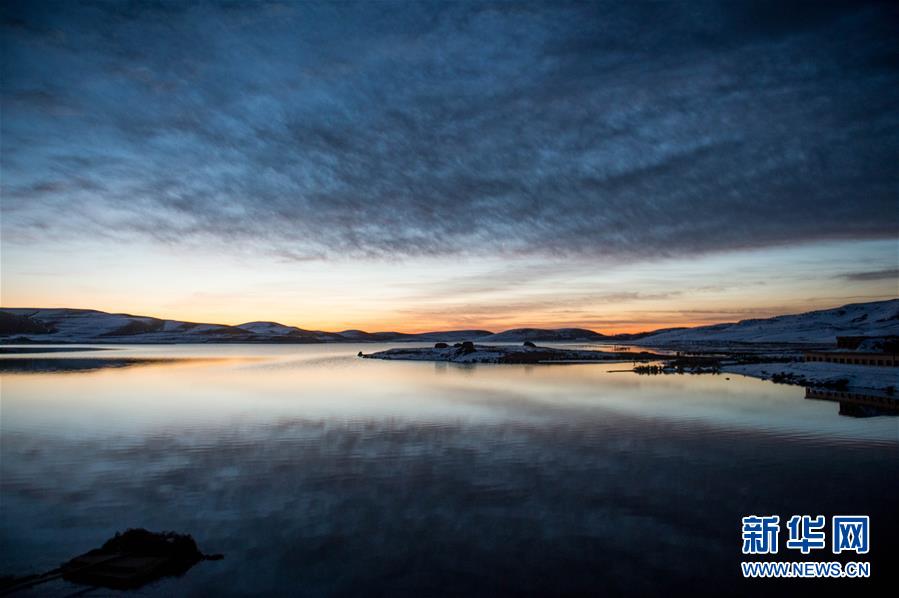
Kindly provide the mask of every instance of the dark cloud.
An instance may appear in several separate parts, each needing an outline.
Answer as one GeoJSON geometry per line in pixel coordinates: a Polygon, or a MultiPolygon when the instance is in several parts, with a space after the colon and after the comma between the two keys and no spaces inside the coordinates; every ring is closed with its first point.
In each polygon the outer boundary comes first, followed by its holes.
{"type": "Polygon", "coordinates": [[[899,228],[899,78],[896,10],[889,4],[833,3],[358,3],[63,3],[7,2],[3,9],[2,99],[4,237],[31,239],[36,225],[70,235],[146,236],[168,243],[222,241],[296,260],[338,256],[398,257],[466,253],[606,256],[620,258],[687,254],[826,239],[895,237],[899,228]]]}
{"type": "Polygon", "coordinates": [[[890,268],[881,270],[856,272],[844,274],[840,277],[846,280],[858,282],[885,280],[890,280],[899,281],[899,268],[890,268]]]}

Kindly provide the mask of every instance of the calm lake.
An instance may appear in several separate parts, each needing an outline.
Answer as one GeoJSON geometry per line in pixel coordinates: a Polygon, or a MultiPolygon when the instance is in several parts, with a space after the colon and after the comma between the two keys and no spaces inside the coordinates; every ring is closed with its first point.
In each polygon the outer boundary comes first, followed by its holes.
{"type": "MultiPolygon", "coordinates": [[[[642,594],[666,591],[753,593],[773,584],[740,578],[740,517],[751,514],[870,515],[872,576],[894,581],[899,513],[899,417],[842,417],[836,402],[805,399],[805,389],[731,375],[636,376],[629,363],[550,365],[459,365],[360,359],[354,356],[397,345],[300,345],[119,346],[97,351],[5,355],[29,365],[3,371],[0,419],[0,575],[45,572],[130,526],[191,533],[205,552],[225,554],[225,560],[200,563],[181,578],[163,580],[139,592],[151,595],[301,594],[306,595],[642,594]]],[[[780,587],[851,592],[871,587],[872,580],[795,580],[780,587]]],[[[61,582],[40,591],[64,596],[79,588],[61,582]]],[[[802,560],[799,551],[781,551],[781,560],[802,560]]],[[[829,551],[805,558],[834,561],[829,551]]]]}

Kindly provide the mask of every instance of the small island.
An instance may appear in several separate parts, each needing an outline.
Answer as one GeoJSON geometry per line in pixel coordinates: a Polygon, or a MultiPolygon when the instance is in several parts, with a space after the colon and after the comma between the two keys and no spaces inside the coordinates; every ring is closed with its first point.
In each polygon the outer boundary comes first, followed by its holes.
{"type": "Polygon", "coordinates": [[[360,351],[357,356],[364,358],[391,360],[426,361],[462,363],[523,364],[596,362],[601,361],[649,361],[663,358],[663,356],[647,352],[612,352],[589,350],[540,347],[531,342],[526,342],[521,345],[477,345],[470,341],[451,344],[437,342],[433,347],[399,348],[365,354],[360,351]]]}

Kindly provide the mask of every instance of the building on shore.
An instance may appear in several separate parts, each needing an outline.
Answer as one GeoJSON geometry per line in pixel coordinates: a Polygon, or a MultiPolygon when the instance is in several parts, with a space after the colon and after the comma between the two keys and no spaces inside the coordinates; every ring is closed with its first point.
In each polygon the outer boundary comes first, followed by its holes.
{"type": "Polygon", "coordinates": [[[851,365],[892,367],[899,367],[899,350],[897,350],[897,342],[895,337],[874,337],[855,336],[851,337],[837,337],[837,349],[829,351],[823,350],[804,351],[804,362],[824,362],[851,365]]]}

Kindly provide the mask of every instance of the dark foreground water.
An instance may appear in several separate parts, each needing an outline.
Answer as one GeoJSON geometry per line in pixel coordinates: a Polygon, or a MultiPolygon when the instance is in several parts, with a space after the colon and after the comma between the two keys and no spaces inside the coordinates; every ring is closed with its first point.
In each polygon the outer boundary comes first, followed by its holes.
{"type": "MultiPolygon", "coordinates": [[[[631,365],[473,366],[356,359],[357,345],[133,347],[107,351],[7,357],[31,361],[2,368],[0,426],[0,574],[38,573],[99,544],[118,530],[136,526],[192,533],[204,551],[225,553],[225,560],[200,563],[183,577],[165,580],[138,591],[145,595],[215,595],[242,594],[356,595],[647,594],[682,592],[714,594],[775,592],[872,594],[876,582],[896,583],[899,529],[899,417],[840,417],[838,403],[804,399],[804,389],[735,376],[640,376],[620,371],[631,365]],[[853,559],[871,561],[873,579],[761,581],[740,578],[740,517],[750,514],[871,515],[871,554],[853,559]]],[[[60,582],[41,588],[40,594],[67,595],[80,588],[60,582]]],[[[783,529],[778,560],[801,560],[800,552],[785,549],[783,529]]],[[[807,558],[832,561],[829,547],[807,558]]]]}

